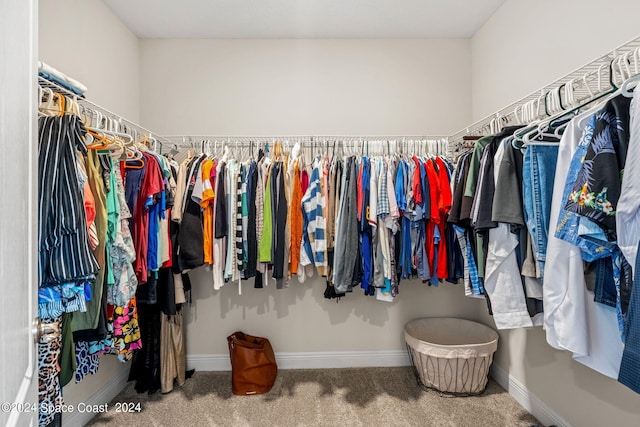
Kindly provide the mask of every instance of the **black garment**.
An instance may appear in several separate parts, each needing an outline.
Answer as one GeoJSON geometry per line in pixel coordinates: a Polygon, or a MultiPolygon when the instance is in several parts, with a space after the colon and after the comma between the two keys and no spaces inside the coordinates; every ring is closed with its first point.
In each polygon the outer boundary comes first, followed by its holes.
{"type": "Polygon", "coordinates": [[[245,272],[245,278],[256,277],[257,255],[257,250],[258,246],[257,239],[256,220],[257,214],[255,202],[257,187],[258,172],[256,163],[252,162],[249,168],[247,183],[248,219],[247,242],[247,264],[245,272]]]}
{"type": "Polygon", "coordinates": [[[523,168],[523,155],[521,150],[515,148],[510,142],[506,144],[503,158],[499,165],[495,165],[498,169],[498,180],[495,190],[492,208],[492,220],[496,222],[500,222],[522,227],[525,225],[524,219],[523,196],[522,190],[523,186],[522,182],[523,168]]]}
{"type": "Polygon", "coordinates": [[[162,268],[158,271],[157,290],[157,301],[161,311],[167,315],[174,315],[177,313],[177,309],[175,295],[175,288],[174,275],[171,268],[162,268]]]}
{"type": "Polygon", "coordinates": [[[99,265],[89,244],[82,190],[78,184],[77,151],[87,154],[83,139],[86,132],[81,120],[75,115],[47,117],[39,119],[38,166],[38,238],[39,262],[39,287],[82,280],[98,273],[99,265]]]}
{"type": "MultiPolygon", "coordinates": [[[[179,258],[179,265],[185,269],[191,269],[199,267],[204,264],[204,233],[202,223],[202,210],[199,204],[193,201],[191,197],[194,189],[196,180],[192,177],[187,184],[186,196],[186,201],[180,225],[180,230],[178,234],[179,258]]],[[[192,166],[193,174],[196,174],[206,156],[200,156],[192,166]]]]}
{"type": "Polygon", "coordinates": [[[199,267],[204,264],[204,239],[201,210],[200,205],[191,200],[191,196],[192,190],[187,195],[188,199],[183,214],[178,237],[180,265],[185,269],[191,269],[199,267]]]}
{"type": "Polygon", "coordinates": [[[228,226],[227,217],[225,190],[225,185],[226,163],[221,161],[219,172],[216,176],[215,218],[214,231],[214,237],[218,239],[223,238],[227,235],[228,226]]]}
{"type": "Polygon", "coordinates": [[[272,258],[274,266],[273,271],[273,276],[277,281],[277,286],[279,289],[283,287],[284,269],[288,262],[285,258],[285,234],[287,223],[287,205],[284,181],[284,170],[282,162],[276,162],[272,168],[272,205],[274,208],[274,219],[275,223],[273,228],[274,236],[273,245],[274,257],[272,258]]]}
{"type": "MultiPolygon", "coordinates": [[[[263,288],[263,273],[259,271],[256,270],[256,274],[254,283],[254,287],[257,288],[263,288]]],[[[257,182],[258,170],[261,166],[261,160],[265,157],[264,153],[262,149],[260,149],[258,153],[258,162],[256,166],[256,184],[255,188],[257,189],[257,182]]],[[[256,261],[257,259],[257,250],[258,246],[257,239],[258,236],[256,234],[256,261]]]]}
{"type": "MultiPolygon", "coordinates": [[[[170,191],[166,191],[165,194],[165,200],[166,206],[169,210],[169,208],[173,208],[175,204],[175,198],[172,192],[170,191]]],[[[177,171],[174,166],[170,164],[170,171],[172,176],[175,181],[177,181],[177,171]]]]}
{"type": "Polygon", "coordinates": [[[454,284],[458,283],[458,280],[464,278],[464,261],[461,249],[454,229],[451,223],[446,223],[445,226],[446,245],[447,263],[447,277],[446,281],[454,284]]]}
{"type": "Polygon", "coordinates": [[[505,128],[498,134],[494,136],[484,149],[483,155],[487,155],[486,161],[481,169],[480,173],[483,177],[479,192],[476,193],[476,197],[481,196],[476,202],[478,204],[478,215],[475,227],[476,231],[488,230],[497,227],[497,222],[492,220],[492,212],[495,189],[494,170],[494,160],[495,154],[503,140],[508,136],[513,135],[514,132],[523,126],[511,126],[505,128]]]}
{"type": "Polygon", "coordinates": [[[109,193],[111,190],[110,180],[111,166],[111,156],[108,154],[99,154],[98,156],[99,164],[100,162],[102,176],[105,190],[105,193],[109,193]]]}
{"type": "Polygon", "coordinates": [[[254,283],[254,288],[259,289],[263,288],[264,287],[263,280],[263,273],[259,271],[256,271],[256,273],[254,283]]]}
{"type": "Polygon", "coordinates": [[[157,287],[158,283],[157,277],[155,272],[151,272],[147,279],[147,282],[143,284],[139,284],[136,290],[136,298],[138,303],[149,304],[156,304],[158,300],[158,291],[157,287]]]}
{"type": "Polygon", "coordinates": [[[156,392],[161,388],[160,375],[160,346],[161,312],[158,304],[144,304],[138,303],[137,307],[138,311],[138,321],[141,335],[142,347],[140,350],[134,352],[133,359],[129,374],[128,381],[136,381],[135,388],[138,393],[148,392],[150,395],[156,392]]]}
{"type": "Polygon", "coordinates": [[[448,215],[447,221],[464,227],[468,227],[469,223],[472,198],[468,198],[467,204],[466,215],[463,217],[464,192],[472,156],[471,152],[463,156],[463,157],[459,162],[452,179],[460,179],[455,182],[452,205],[448,215]]]}
{"type": "Polygon", "coordinates": [[[180,225],[174,221],[170,221],[169,226],[169,235],[172,252],[172,265],[171,269],[173,273],[178,274],[182,272],[185,268],[181,263],[179,252],[179,248],[178,237],[180,230],[180,225]]]}
{"type": "MultiPolygon", "coordinates": [[[[400,258],[402,249],[402,235],[401,224],[399,224],[399,228],[393,237],[395,244],[395,252],[394,256],[395,262],[395,266],[396,282],[398,285],[401,280],[402,274],[402,267],[400,258]]],[[[399,290],[396,292],[399,293],[399,290]]]]}
{"type": "MultiPolygon", "coordinates": [[[[362,199],[361,204],[358,208],[362,214],[358,226],[359,237],[358,242],[358,255],[353,277],[354,287],[359,283],[364,290],[364,295],[370,296],[374,296],[376,292],[374,285],[374,281],[376,264],[375,259],[377,246],[373,232],[373,228],[369,222],[370,196],[370,184],[369,179],[371,175],[369,160],[365,157],[361,161],[360,167],[362,172],[362,199]],[[369,242],[368,250],[364,251],[363,244],[365,240],[369,242]],[[364,271],[366,265],[369,269],[369,276],[365,278],[364,271]]],[[[359,170],[356,174],[356,177],[360,174],[359,170]]]]}
{"type": "Polygon", "coordinates": [[[242,205],[242,184],[246,170],[244,165],[241,165],[236,184],[236,232],[234,238],[235,238],[236,266],[241,278],[243,276],[243,238],[242,205]]]}
{"type": "MultiPolygon", "coordinates": [[[[327,277],[326,287],[324,293],[324,298],[329,299],[336,299],[338,300],[346,295],[345,293],[336,292],[335,288],[329,276],[327,277]]],[[[328,264],[333,265],[334,253],[333,248],[327,250],[327,256],[328,264]]]]}
{"type": "Polygon", "coordinates": [[[275,261],[275,257],[277,237],[277,218],[278,196],[278,185],[277,176],[282,164],[281,162],[274,162],[271,166],[270,171],[268,174],[269,181],[266,185],[270,186],[271,196],[271,204],[270,206],[272,219],[274,223],[271,229],[272,236],[271,255],[271,264],[275,261]]]}
{"type": "MultiPolygon", "coordinates": [[[[415,165],[418,169],[421,179],[422,204],[423,210],[423,214],[422,219],[425,223],[431,219],[437,219],[431,217],[431,211],[432,207],[431,204],[432,200],[431,195],[432,186],[429,180],[429,176],[427,172],[427,163],[419,160],[419,165],[415,165]]],[[[434,159],[428,159],[427,162],[431,162],[431,164],[437,173],[439,169],[434,159]]],[[[439,187],[438,183],[432,187],[434,191],[439,191],[435,189],[439,187]]],[[[435,198],[437,201],[437,196],[435,198]]]]}
{"type": "Polygon", "coordinates": [[[616,230],[616,219],[615,214],[621,190],[621,186],[628,148],[629,140],[630,99],[620,95],[607,102],[601,111],[597,113],[595,126],[592,140],[588,148],[582,165],[572,190],[583,201],[583,196],[591,195],[591,201],[579,202],[577,197],[566,202],[565,209],[586,217],[600,226],[605,233],[609,241],[617,241],[616,230]]]}
{"type": "Polygon", "coordinates": [[[71,320],[74,313],[62,313],[61,351],[58,363],[60,366],[59,378],[61,387],[66,386],[74,377],[76,360],[75,353],[75,347],[71,325],[71,320]]]}
{"type": "Polygon", "coordinates": [[[395,274],[396,270],[397,261],[396,252],[396,240],[394,235],[385,227],[382,231],[388,233],[389,237],[390,261],[390,266],[391,276],[390,280],[391,284],[391,295],[394,297],[398,295],[399,291],[399,277],[395,274]]]}
{"type": "MultiPolygon", "coordinates": [[[[106,313],[108,301],[107,296],[107,291],[108,287],[107,282],[107,274],[106,273],[102,275],[103,279],[102,294],[100,295],[101,301],[100,309],[98,317],[98,326],[94,329],[89,329],[74,331],[73,334],[73,338],[74,342],[85,341],[99,341],[105,339],[108,333],[107,326],[107,313],[106,313]]],[[[106,270],[108,267],[108,263],[104,265],[106,270]]]]}

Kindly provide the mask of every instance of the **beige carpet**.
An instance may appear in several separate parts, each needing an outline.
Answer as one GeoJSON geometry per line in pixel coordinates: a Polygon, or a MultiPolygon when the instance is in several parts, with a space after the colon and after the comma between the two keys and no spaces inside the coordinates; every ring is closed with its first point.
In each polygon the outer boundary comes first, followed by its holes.
{"type": "Polygon", "coordinates": [[[252,396],[232,396],[229,372],[198,372],[183,386],[166,395],[137,394],[131,383],[109,406],[109,412],[98,416],[88,425],[95,426],[172,426],[266,426],[340,426],[386,427],[391,426],[501,427],[527,427],[537,424],[537,420],[525,410],[499,386],[492,380],[482,396],[460,398],[442,397],[436,392],[422,390],[417,384],[413,373],[409,367],[314,370],[281,370],[273,389],[268,394],[252,396]],[[138,413],[114,413],[115,402],[140,402],[142,411],[138,413]]]}

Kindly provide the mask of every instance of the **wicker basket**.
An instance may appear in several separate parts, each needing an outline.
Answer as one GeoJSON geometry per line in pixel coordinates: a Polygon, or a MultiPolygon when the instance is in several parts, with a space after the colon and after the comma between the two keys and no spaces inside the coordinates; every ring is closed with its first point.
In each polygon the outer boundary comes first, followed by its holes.
{"type": "Polygon", "coordinates": [[[406,342],[411,362],[420,384],[424,387],[437,390],[443,393],[459,396],[477,395],[483,393],[487,385],[489,370],[493,360],[493,355],[497,349],[498,334],[492,329],[482,324],[467,320],[454,318],[423,318],[408,322],[404,328],[406,342]]]}

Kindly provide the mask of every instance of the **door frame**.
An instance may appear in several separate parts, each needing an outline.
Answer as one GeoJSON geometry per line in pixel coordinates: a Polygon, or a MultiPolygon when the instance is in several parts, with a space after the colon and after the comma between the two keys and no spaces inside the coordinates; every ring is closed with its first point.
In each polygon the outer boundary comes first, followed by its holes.
{"type": "Polygon", "coordinates": [[[37,405],[38,397],[38,376],[34,321],[37,314],[37,289],[38,285],[37,254],[38,215],[37,132],[37,76],[38,0],[0,1],[0,95],[0,187],[2,191],[0,202],[0,284],[3,296],[0,300],[0,376],[3,384],[0,390],[0,425],[13,426],[38,425],[37,405]]]}

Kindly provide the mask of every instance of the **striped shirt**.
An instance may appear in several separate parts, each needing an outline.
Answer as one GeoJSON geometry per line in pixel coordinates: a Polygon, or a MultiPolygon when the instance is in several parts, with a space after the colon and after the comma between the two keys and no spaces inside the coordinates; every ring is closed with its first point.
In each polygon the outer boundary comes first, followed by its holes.
{"type": "Polygon", "coordinates": [[[99,266],[90,247],[82,192],[80,187],[77,166],[78,152],[87,153],[83,138],[85,130],[78,116],[42,117],[39,122],[39,213],[39,287],[91,278],[99,271],[99,266]]]}
{"type": "Polygon", "coordinates": [[[243,213],[242,204],[243,182],[243,176],[245,173],[245,166],[241,163],[236,171],[234,178],[236,182],[236,227],[235,238],[236,260],[236,268],[234,269],[233,280],[240,278],[240,273],[243,269],[243,213]]]}
{"type": "Polygon", "coordinates": [[[320,275],[325,275],[327,263],[326,254],[327,249],[325,235],[326,220],[323,215],[323,210],[325,206],[325,202],[321,186],[320,163],[317,159],[314,163],[309,186],[302,200],[303,209],[308,225],[307,231],[313,254],[313,260],[320,275]]]}

